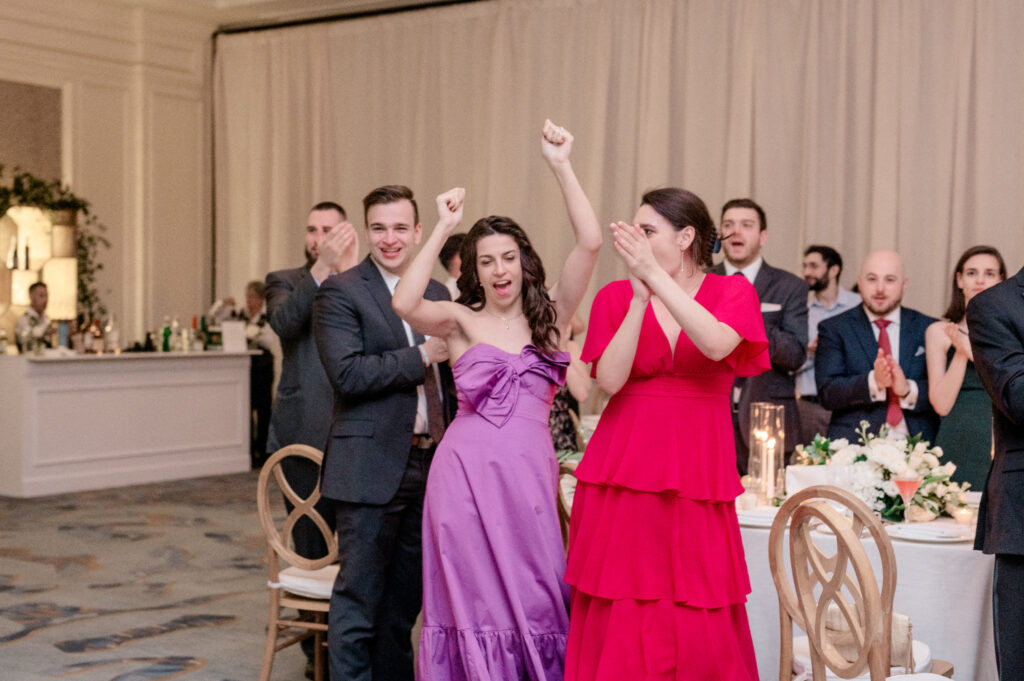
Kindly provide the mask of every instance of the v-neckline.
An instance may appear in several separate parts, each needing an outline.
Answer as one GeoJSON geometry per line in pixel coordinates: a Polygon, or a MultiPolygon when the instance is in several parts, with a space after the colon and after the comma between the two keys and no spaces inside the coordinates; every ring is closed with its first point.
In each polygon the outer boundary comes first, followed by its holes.
{"type": "MultiPolygon", "coordinates": [[[[671,315],[665,306],[665,310],[669,317],[679,328],[675,335],[675,342],[673,342],[659,318],[656,311],[653,298],[648,301],[648,309],[656,325],[669,348],[671,360],[674,361],[679,339],[683,332],[682,328],[671,315]]],[[[700,295],[706,282],[707,282],[710,274],[706,272],[693,297],[695,302],[700,295]]]]}

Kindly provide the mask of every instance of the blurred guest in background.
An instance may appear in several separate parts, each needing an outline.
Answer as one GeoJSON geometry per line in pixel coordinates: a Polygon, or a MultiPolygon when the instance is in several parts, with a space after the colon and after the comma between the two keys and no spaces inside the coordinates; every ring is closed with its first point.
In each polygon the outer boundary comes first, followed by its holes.
{"type": "Polygon", "coordinates": [[[925,330],[935,319],[901,305],[907,281],[901,257],[893,251],[877,251],[867,255],[857,281],[863,304],[820,323],[815,363],[815,374],[820,404],[832,412],[828,434],[829,438],[846,438],[853,443],[858,440],[857,430],[862,420],[869,421],[871,433],[876,433],[884,423],[896,433],[913,435],[921,434],[925,440],[933,441],[939,420],[928,401],[928,379],[925,361],[925,330]]]}
{"type": "Polygon", "coordinates": [[[584,321],[575,313],[570,321],[570,335],[561,348],[570,354],[570,364],[567,370],[565,384],[561,386],[555,394],[549,415],[549,423],[555,451],[582,451],[582,445],[578,428],[580,413],[580,403],[584,402],[589,395],[592,381],[589,374],[589,367],[580,360],[581,348],[574,338],[585,330],[584,321]]]}
{"type": "Polygon", "coordinates": [[[460,296],[457,282],[461,269],[461,247],[466,235],[465,233],[456,233],[449,236],[445,242],[439,254],[439,259],[447,274],[447,278],[444,283],[449,291],[452,301],[457,300],[460,296]]]}
{"type": "Polygon", "coordinates": [[[999,681],[1017,681],[1024,678],[1024,641],[1019,628],[1024,620],[1024,268],[1014,277],[977,294],[967,307],[966,315],[977,372],[994,405],[994,457],[981,502],[974,548],[995,556],[993,591],[994,638],[999,681]]]}
{"type": "Polygon", "coordinates": [[[930,325],[926,332],[926,355],[929,383],[929,400],[936,413],[943,417],[934,444],[941,446],[945,454],[945,460],[954,462],[957,467],[952,479],[969,483],[978,490],[982,489],[991,463],[992,427],[992,403],[977,375],[965,315],[967,305],[979,293],[1006,279],[1006,266],[998,250],[989,246],[975,246],[964,252],[957,262],[953,275],[951,301],[944,318],[930,325]]]}
{"type": "Polygon", "coordinates": [[[215,302],[208,314],[217,323],[234,320],[246,322],[246,336],[249,350],[259,350],[260,354],[251,356],[250,379],[250,404],[254,415],[251,437],[251,454],[253,467],[258,469],[266,458],[269,425],[273,397],[281,370],[281,345],[278,337],[269,324],[265,307],[266,289],[264,282],[255,279],[246,285],[245,295],[246,307],[239,312],[236,308],[234,298],[226,297],[215,302]]]}
{"type": "Polygon", "coordinates": [[[809,444],[817,433],[823,435],[827,432],[831,414],[819,404],[814,372],[814,356],[817,348],[818,326],[820,322],[853,308],[861,303],[861,297],[839,285],[843,264],[841,256],[835,249],[824,245],[811,245],[805,251],[803,261],[803,277],[810,291],[808,299],[808,336],[807,359],[795,375],[800,431],[796,444],[809,444]]]}
{"type": "Polygon", "coordinates": [[[800,432],[793,373],[805,362],[807,342],[807,286],[798,276],[766,264],[760,252],[767,240],[767,226],[765,213],[761,206],[748,197],[729,201],[722,207],[721,228],[721,244],[726,260],[709,270],[716,274],[741,274],[753,285],[759,297],[764,325],[769,341],[771,370],[756,376],[736,377],[733,395],[734,425],[738,471],[746,475],[750,432],[750,405],[754,402],[768,402],[784,406],[785,413],[785,435],[784,450],[788,454],[794,450],[800,432]]]}
{"type": "Polygon", "coordinates": [[[29,288],[30,306],[15,325],[15,340],[19,352],[30,352],[38,342],[47,346],[52,346],[52,336],[51,321],[45,313],[48,302],[48,289],[46,284],[42,282],[35,282],[29,288]]]}

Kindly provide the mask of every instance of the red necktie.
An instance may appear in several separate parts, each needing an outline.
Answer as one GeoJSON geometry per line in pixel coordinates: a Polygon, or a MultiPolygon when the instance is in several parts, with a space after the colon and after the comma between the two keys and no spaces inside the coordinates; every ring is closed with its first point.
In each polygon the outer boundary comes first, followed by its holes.
{"type": "MultiPolygon", "coordinates": [[[[899,397],[895,393],[891,386],[886,390],[887,396],[887,402],[886,423],[892,427],[896,426],[903,419],[903,415],[899,397]]],[[[873,322],[879,327],[878,345],[885,355],[891,357],[892,353],[890,339],[886,327],[892,322],[885,319],[878,319],[873,322]]]]}

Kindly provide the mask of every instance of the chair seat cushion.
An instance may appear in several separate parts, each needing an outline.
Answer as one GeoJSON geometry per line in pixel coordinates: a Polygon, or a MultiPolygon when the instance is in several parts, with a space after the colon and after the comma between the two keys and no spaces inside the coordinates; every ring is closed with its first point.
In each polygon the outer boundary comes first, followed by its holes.
{"type": "Polygon", "coordinates": [[[292,566],[279,571],[279,583],[282,589],[295,595],[324,600],[329,600],[331,596],[333,585],[338,574],[339,566],[335,563],[316,570],[307,570],[292,566]]]}
{"type": "MultiPolygon", "coordinates": [[[[931,668],[932,660],[930,647],[921,641],[913,640],[913,652],[915,667],[913,675],[900,675],[889,677],[890,680],[904,678],[908,680],[912,679],[916,681],[921,673],[926,672],[931,668]]],[[[793,639],[793,671],[797,674],[802,674],[806,672],[809,679],[811,671],[810,644],[807,636],[800,636],[793,639]]],[[[833,674],[831,670],[826,668],[826,675],[827,681],[844,681],[839,677],[833,674]]],[[[867,681],[871,675],[867,671],[853,679],[867,681]]],[[[921,676],[922,681],[934,675],[921,676]]]]}

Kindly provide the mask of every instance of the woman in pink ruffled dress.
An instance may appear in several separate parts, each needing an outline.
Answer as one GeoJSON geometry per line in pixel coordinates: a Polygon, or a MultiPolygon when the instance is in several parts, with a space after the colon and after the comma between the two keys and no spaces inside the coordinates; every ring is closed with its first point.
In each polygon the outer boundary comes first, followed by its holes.
{"type": "Polygon", "coordinates": [[[572,511],[567,580],[573,588],[565,679],[622,681],[673,679],[747,681],[758,676],[744,605],[750,589],[734,502],[742,490],[736,468],[729,398],[735,375],[753,376],[769,369],[768,348],[757,293],[745,278],[708,274],[716,228],[701,199],[688,191],[670,188],[645,193],[633,225],[612,224],[615,247],[629,268],[629,280],[609,283],[595,297],[582,359],[592,363],[598,385],[611,395],[576,474],[579,481],[572,511]]]}

